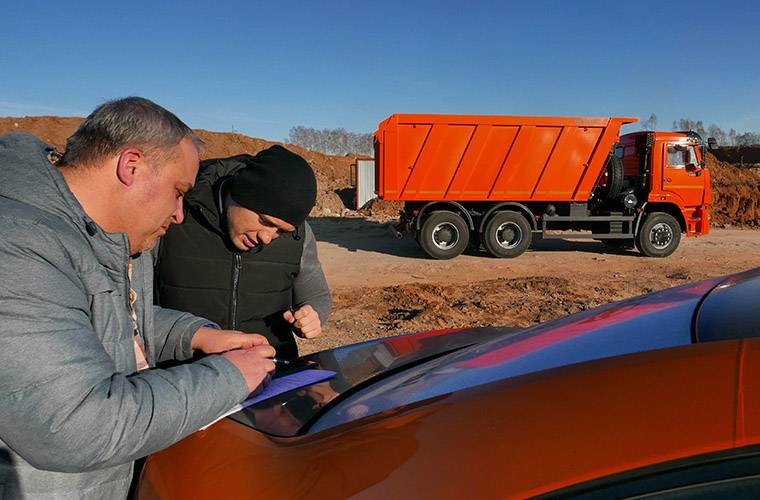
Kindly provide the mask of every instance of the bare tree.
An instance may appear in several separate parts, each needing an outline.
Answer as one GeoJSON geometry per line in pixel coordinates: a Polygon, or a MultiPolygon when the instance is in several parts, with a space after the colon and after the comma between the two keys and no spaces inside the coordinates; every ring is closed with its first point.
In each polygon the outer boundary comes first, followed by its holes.
{"type": "Polygon", "coordinates": [[[723,146],[733,145],[729,143],[728,135],[724,132],[722,128],[715,124],[711,124],[708,128],[708,137],[712,137],[716,139],[718,145],[723,146]]]}
{"type": "Polygon", "coordinates": [[[687,131],[692,130],[700,134],[703,138],[714,137],[720,146],[739,146],[760,145],[760,133],[754,132],[746,132],[740,133],[732,128],[726,133],[721,127],[716,124],[711,124],[706,130],[702,121],[696,121],[686,118],[673,121],[673,130],[687,131]]]}
{"type": "Polygon", "coordinates": [[[701,137],[706,138],[706,133],[703,122],[700,120],[696,122],[695,126],[694,131],[698,133],[701,137]]]}
{"type": "Polygon", "coordinates": [[[289,136],[285,141],[311,150],[334,155],[354,154],[371,155],[373,146],[372,138],[372,134],[368,133],[356,133],[347,131],[343,128],[333,129],[325,129],[319,130],[302,126],[295,126],[290,129],[289,136]]]}
{"type": "Polygon", "coordinates": [[[655,113],[651,113],[648,119],[641,123],[641,129],[647,131],[655,131],[657,124],[657,117],[655,113]]]}
{"type": "Polygon", "coordinates": [[[736,142],[735,146],[744,146],[755,145],[760,144],[760,134],[751,132],[746,132],[736,136],[735,142],[736,142]]]}
{"type": "Polygon", "coordinates": [[[693,131],[697,133],[704,138],[706,137],[707,133],[705,129],[703,121],[699,120],[697,121],[686,118],[682,118],[678,120],[673,122],[673,131],[693,131]]]}

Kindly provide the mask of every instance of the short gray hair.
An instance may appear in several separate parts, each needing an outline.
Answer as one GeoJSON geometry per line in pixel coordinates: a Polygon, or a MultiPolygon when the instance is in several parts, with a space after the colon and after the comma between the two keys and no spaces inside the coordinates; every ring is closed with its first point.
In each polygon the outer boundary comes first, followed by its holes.
{"type": "Polygon", "coordinates": [[[204,145],[203,141],[184,123],[174,114],[150,100],[139,97],[128,97],[106,102],[95,109],[80,125],[76,132],[67,139],[66,147],[58,165],[71,167],[93,165],[99,161],[118,154],[126,148],[133,147],[140,149],[151,159],[169,159],[175,147],[186,137],[191,139],[198,150],[204,145]]]}

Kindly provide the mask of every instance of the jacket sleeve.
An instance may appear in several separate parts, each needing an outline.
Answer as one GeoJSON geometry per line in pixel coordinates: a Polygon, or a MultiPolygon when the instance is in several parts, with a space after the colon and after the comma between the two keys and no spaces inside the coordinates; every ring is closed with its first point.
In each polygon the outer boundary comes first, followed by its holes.
{"type": "Polygon", "coordinates": [[[192,337],[199,328],[206,324],[212,324],[209,320],[186,313],[154,305],[154,325],[157,362],[170,361],[174,360],[183,361],[192,357],[193,352],[191,346],[192,337]]]}
{"type": "Polygon", "coordinates": [[[332,308],[331,294],[317,254],[316,239],[313,232],[308,223],[305,224],[304,246],[300,266],[300,271],[295,280],[293,291],[293,302],[297,307],[307,304],[311,305],[317,312],[323,325],[328,318],[332,308]]]}
{"type": "MultiPolygon", "coordinates": [[[[72,246],[60,244],[59,233],[47,225],[2,220],[3,236],[0,241],[0,364],[4,375],[0,379],[0,438],[34,467],[61,472],[79,472],[128,462],[166,447],[205,425],[245,398],[248,392],[244,379],[238,369],[221,356],[209,356],[200,361],[167,369],[153,369],[131,374],[119,372],[92,327],[90,299],[72,263],[78,256],[66,252],[72,246]]],[[[109,331],[116,340],[132,333],[109,331]]],[[[107,328],[121,328],[115,324],[107,328]]]]}

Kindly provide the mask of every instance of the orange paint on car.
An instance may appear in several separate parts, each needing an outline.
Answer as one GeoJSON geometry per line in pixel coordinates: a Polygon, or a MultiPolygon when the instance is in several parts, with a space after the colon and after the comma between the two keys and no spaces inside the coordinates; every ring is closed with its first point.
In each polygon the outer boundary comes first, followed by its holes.
{"type": "Polygon", "coordinates": [[[646,352],[563,367],[487,384],[369,417],[311,435],[289,438],[272,438],[231,420],[224,420],[149,458],[140,485],[139,498],[348,498],[390,498],[413,497],[440,498],[524,498],[637,467],[760,442],[760,347],[760,339],[708,343],[646,352]]]}

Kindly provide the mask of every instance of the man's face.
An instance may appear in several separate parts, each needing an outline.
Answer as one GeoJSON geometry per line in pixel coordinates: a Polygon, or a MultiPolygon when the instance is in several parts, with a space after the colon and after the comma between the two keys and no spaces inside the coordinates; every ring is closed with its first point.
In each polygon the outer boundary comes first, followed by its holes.
{"type": "Polygon", "coordinates": [[[282,233],[295,231],[295,226],[278,218],[258,213],[240,206],[228,195],[226,199],[226,211],[229,237],[235,247],[242,251],[247,251],[255,247],[269,244],[282,233]]]}
{"type": "Polygon", "coordinates": [[[185,138],[175,147],[174,154],[167,160],[153,160],[156,168],[150,167],[143,169],[142,174],[136,179],[133,193],[130,200],[132,207],[128,233],[131,253],[146,251],[155,246],[159,238],[164,235],[171,224],[182,222],[184,217],[182,204],[184,195],[193,187],[199,166],[198,151],[190,138],[185,138]]]}

